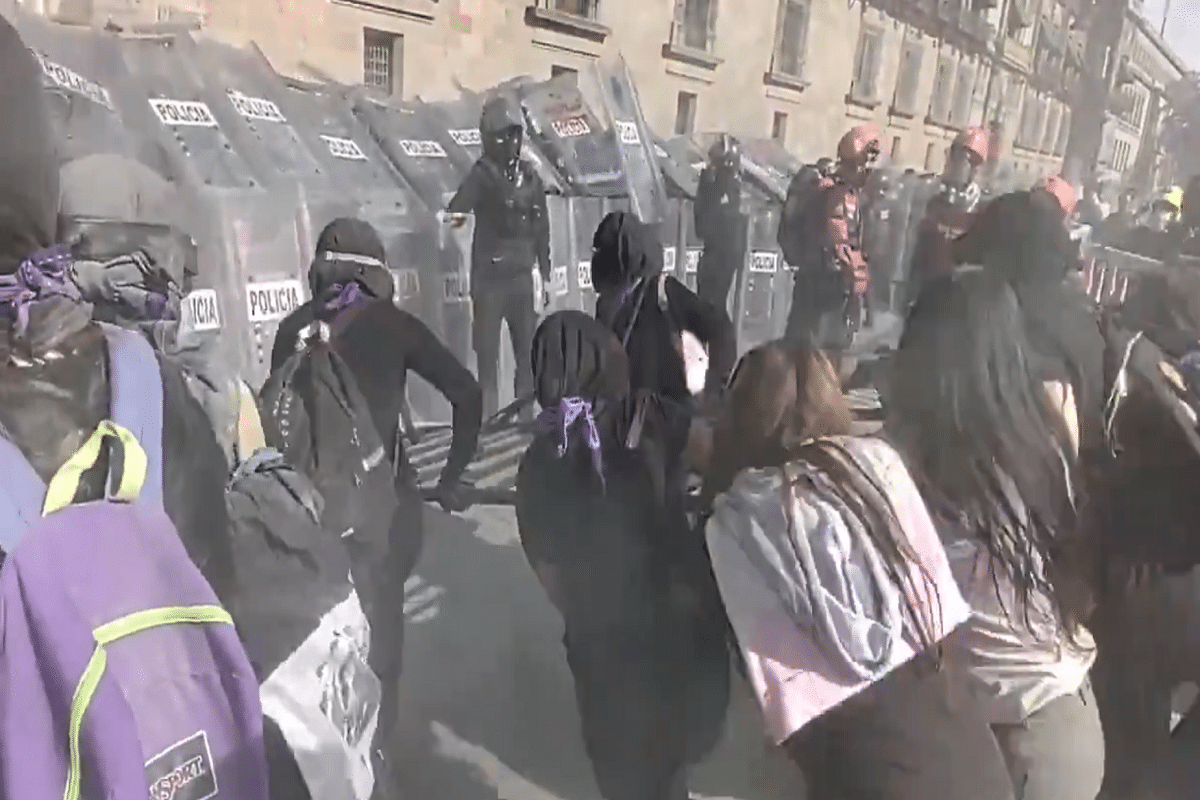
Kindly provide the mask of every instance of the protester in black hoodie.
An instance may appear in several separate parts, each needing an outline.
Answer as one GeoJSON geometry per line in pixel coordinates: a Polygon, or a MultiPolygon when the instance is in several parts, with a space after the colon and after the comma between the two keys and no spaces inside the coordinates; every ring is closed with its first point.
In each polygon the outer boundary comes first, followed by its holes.
{"type": "Polygon", "coordinates": [[[540,432],[522,458],[517,480],[517,514],[522,544],[537,576],[565,620],[567,660],[574,677],[586,748],[605,800],[686,800],[685,767],[716,745],[728,696],[728,657],[714,610],[715,588],[696,583],[680,565],[679,539],[689,534],[686,517],[662,501],[664,454],[671,446],[662,435],[662,421],[645,394],[631,396],[628,365],[620,342],[601,324],[579,311],[562,311],[548,317],[536,331],[532,359],[540,432]]]}
{"type": "Polygon", "coordinates": [[[399,506],[390,528],[388,551],[390,563],[382,571],[389,576],[377,604],[381,615],[372,620],[372,666],[380,676],[384,691],[376,742],[386,742],[394,726],[398,708],[397,695],[403,645],[404,584],[418,562],[423,544],[422,499],[403,447],[400,424],[408,372],[415,372],[448,399],[453,409],[453,438],[439,484],[440,503],[448,512],[466,509],[459,492],[461,479],[475,451],[481,426],[482,396],[474,377],[420,320],[392,304],[392,278],[386,268],[384,246],[373,226],[359,219],[340,218],[329,223],[319,236],[309,278],[313,300],[302,305],[280,323],[272,351],[272,370],[278,369],[294,351],[299,332],[316,320],[329,321],[342,309],[337,297],[351,285],[367,298],[360,312],[334,339],[335,350],[352,372],[383,444],[393,463],[399,506]]]}

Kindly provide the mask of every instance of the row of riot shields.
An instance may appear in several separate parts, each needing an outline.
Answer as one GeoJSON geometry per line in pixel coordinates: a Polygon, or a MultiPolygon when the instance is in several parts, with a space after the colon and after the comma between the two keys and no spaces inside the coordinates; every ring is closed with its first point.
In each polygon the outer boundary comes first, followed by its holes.
{"type": "MultiPolygon", "coordinates": [[[[440,214],[482,149],[478,121],[485,95],[466,93],[452,102],[378,100],[350,87],[302,83],[279,76],[258,49],[233,47],[179,33],[131,36],[55,25],[39,17],[16,15],[23,38],[42,60],[66,174],[84,176],[64,188],[64,210],[81,209],[81,215],[174,225],[192,236],[198,247],[198,274],[189,325],[222,329],[225,354],[255,386],[267,376],[276,325],[310,295],[306,277],[318,232],[335,217],[356,216],[371,222],[383,238],[396,286],[396,302],[425,321],[466,364],[471,362],[470,226],[453,231],[440,214]]],[[[549,192],[552,273],[550,309],[592,307],[591,238],[603,215],[614,209],[632,210],[659,230],[667,268],[693,287],[703,241],[695,229],[692,203],[709,141],[706,137],[657,140],[646,123],[629,69],[619,57],[568,78],[510,81],[497,88],[518,100],[526,123],[526,157],[535,164],[549,192]]],[[[778,218],[789,181],[800,165],[773,141],[743,138],[743,168],[749,231],[745,267],[729,302],[743,349],[783,333],[793,282],[776,245],[778,218]]],[[[448,410],[428,387],[417,385],[410,399],[418,419],[446,421],[448,410]]]]}

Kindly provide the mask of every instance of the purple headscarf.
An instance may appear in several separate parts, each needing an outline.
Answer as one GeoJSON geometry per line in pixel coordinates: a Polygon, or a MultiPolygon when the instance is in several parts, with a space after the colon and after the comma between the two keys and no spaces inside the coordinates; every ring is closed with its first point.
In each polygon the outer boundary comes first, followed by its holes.
{"type": "Polygon", "coordinates": [[[562,397],[556,406],[551,406],[542,410],[536,421],[538,430],[554,436],[559,457],[564,457],[570,448],[572,433],[581,427],[584,435],[584,442],[590,451],[594,466],[602,482],[604,481],[603,462],[600,437],[595,421],[592,402],[580,397],[562,397]]]}
{"type": "Polygon", "coordinates": [[[14,274],[0,275],[0,309],[12,324],[18,336],[24,338],[29,331],[30,305],[58,297],[77,302],[81,300],[79,292],[70,275],[73,262],[69,247],[65,245],[58,245],[35,253],[24,260],[14,274]]]}

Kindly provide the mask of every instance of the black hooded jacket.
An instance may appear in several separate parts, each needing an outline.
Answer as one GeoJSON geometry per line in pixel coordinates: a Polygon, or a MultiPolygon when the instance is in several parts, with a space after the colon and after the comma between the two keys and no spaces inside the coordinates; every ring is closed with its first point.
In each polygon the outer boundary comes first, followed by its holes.
{"type": "Polygon", "coordinates": [[[631,383],[634,390],[644,389],[665,399],[690,405],[691,395],[687,385],[685,364],[679,345],[678,333],[689,331],[708,348],[709,364],[705,389],[716,390],[724,386],[736,362],[736,336],[733,324],[725,312],[699,297],[675,278],[668,276],[664,280],[665,310],[660,302],[659,285],[663,270],[662,252],[649,229],[634,215],[623,212],[611,212],[601,222],[593,238],[592,274],[594,283],[600,292],[596,308],[597,319],[608,321],[619,340],[629,336],[626,345],[631,371],[631,383]]]}
{"type": "MultiPolygon", "coordinates": [[[[661,457],[647,457],[647,450],[628,448],[627,438],[635,412],[630,393],[627,361],[619,341],[601,323],[579,311],[562,311],[549,316],[538,329],[533,346],[533,366],[537,400],[543,408],[555,408],[563,397],[581,398],[591,403],[600,439],[603,478],[596,470],[586,443],[584,424],[577,422],[570,432],[566,452],[560,455],[561,430],[545,430],[536,437],[522,458],[517,477],[517,515],[522,544],[531,564],[556,566],[563,578],[564,601],[573,624],[595,629],[651,622],[650,613],[660,602],[667,583],[669,566],[677,559],[676,537],[686,535],[687,523],[682,517],[672,520],[653,487],[661,481],[661,457]]],[[[659,438],[652,427],[643,433],[647,441],[659,438]]]]}
{"type": "MultiPolygon", "coordinates": [[[[385,447],[401,444],[399,422],[409,370],[415,373],[446,397],[453,407],[453,439],[441,480],[454,483],[463,475],[476,449],[482,416],[482,395],[477,381],[424,323],[392,303],[392,276],[381,266],[366,269],[353,262],[336,262],[323,257],[330,251],[362,256],[384,264],[384,247],[373,227],[360,220],[343,219],[332,222],[322,234],[309,278],[314,299],[300,306],[280,323],[272,349],[271,370],[276,370],[293,354],[300,332],[316,319],[327,320],[336,314],[325,307],[331,287],[354,279],[371,298],[350,324],[338,334],[337,352],[351,369],[385,447]]],[[[402,449],[397,474],[405,477],[402,449]]]]}
{"type": "MultiPolygon", "coordinates": [[[[48,481],[109,413],[111,391],[106,347],[102,332],[90,322],[60,337],[56,331],[36,328],[54,326],[56,319],[35,320],[29,332],[30,341],[57,340],[51,348],[63,354],[61,359],[25,367],[8,364],[8,353],[22,353],[28,347],[7,330],[0,338],[0,416],[0,422],[43,479],[48,481]]],[[[54,243],[58,235],[59,170],[42,82],[42,68],[8,22],[0,19],[0,94],[7,112],[0,139],[0,273],[11,274],[28,255],[54,243]]],[[[187,550],[223,602],[236,616],[234,567],[224,493],[228,475],[226,461],[206,415],[188,391],[178,367],[159,356],[163,386],[163,473],[165,506],[187,550]]],[[[77,500],[92,500],[103,496],[107,463],[102,463],[86,476],[77,500]]]]}

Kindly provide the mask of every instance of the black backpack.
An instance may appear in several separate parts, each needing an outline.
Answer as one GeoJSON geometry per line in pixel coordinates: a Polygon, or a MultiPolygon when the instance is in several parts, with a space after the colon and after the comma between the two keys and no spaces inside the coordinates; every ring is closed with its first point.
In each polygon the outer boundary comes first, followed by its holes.
{"type": "Polygon", "coordinates": [[[321,524],[323,502],[314,484],[274,450],[261,447],[235,470],[226,493],[239,581],[238,629],[259,680],[264,714],[276,728],[266,737],[272,782],[272,798],[298,800],[312,797],[320,782],[311,780],[312,771],[343,775],[351,783],[371,745],[369,733],[381,707],[382,685],[370,665],[371,629],[351,575],[357,571],[344,540],[321,524]]]}
{"type": "MultiPolygon", "coordinates": [[[[315,322],[300,334],[297,351],[268,378],[259,395],[266,445],[279,451],[298,469],[311,479],[324,499],[323,526],[344,538],[358,568],[371,570],[386,562],[389,532],[398,504],[390,450],[381,439],[351,370],[332,345],[332,339],[349,325],[363,305],[342,311],[332,323],[315,322]]],[[[358,583],[368,607],[380,588],[369,580],[367,571],[358,583]]]]}
{"type": "Polygon", "coordinates": [[[805,266],[808,244],[811,239],[812,218],[817,206],[817,201],[822,195],[821,188],[821,175],[814,167],[805,166],[794,176],[789,184],[777,232],[777,240],[787,264],[794,268],[800,268],[805,266]]]}

